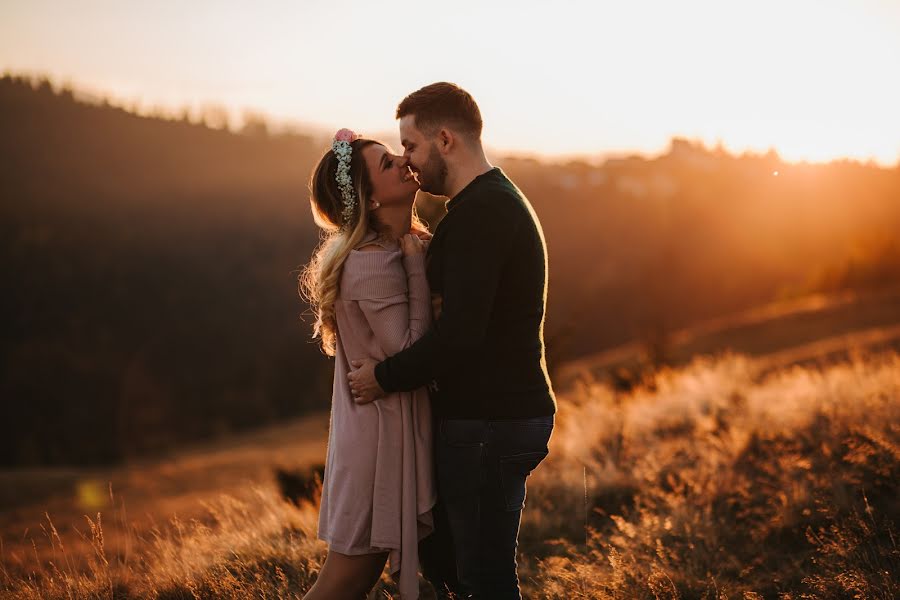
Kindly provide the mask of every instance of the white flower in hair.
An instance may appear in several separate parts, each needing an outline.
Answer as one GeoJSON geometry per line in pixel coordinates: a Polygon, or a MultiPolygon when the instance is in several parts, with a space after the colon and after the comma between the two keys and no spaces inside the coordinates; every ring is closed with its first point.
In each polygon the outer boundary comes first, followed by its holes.
{"type": "Polygon", "coordinates": [[[351,143],[360,137],[351,130],[345,128],[339,130],[335,135],[332,145],[332,149],[338,160],[336,175],[336,181],[342,197],[343,203],[342,215],[344,224],[349,223],[353,216],[357,203],[350,175],[350,165],[352,154],[351,143]]]}

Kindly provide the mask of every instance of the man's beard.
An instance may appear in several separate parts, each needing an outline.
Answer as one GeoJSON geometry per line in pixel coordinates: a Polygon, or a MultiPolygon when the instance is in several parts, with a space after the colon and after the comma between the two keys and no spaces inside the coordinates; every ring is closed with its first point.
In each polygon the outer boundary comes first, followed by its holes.
{"type": "Polygon", "coordinates": [[[420,189],[425,192],[438,196],[445,195],[445,187],[448,171],[446,162],[438,150],[435,144],[431,144],[428,157],[419,174],[420,189]]]}

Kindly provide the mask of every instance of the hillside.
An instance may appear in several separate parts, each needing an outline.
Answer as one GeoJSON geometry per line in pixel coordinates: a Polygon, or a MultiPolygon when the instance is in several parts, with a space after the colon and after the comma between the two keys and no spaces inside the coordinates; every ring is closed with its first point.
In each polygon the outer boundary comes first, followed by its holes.
{"type": "Polygon", "coordinates": [[[0,264],[12,286],[1,302],[10,322],[0,341],[3,357],[3,424],[17,424],[2,436],[0,456],[5,464],[69,464],[102,463],[169,449],[186,440],[219,435],[321,407],[330,390],[328,363],[308,340],[297,290],[296,276],[318,239],[309,215],[306,185],[310,165],[320,150],[303,136],[237,135],[194,123],[136,116],[118,108],[75,101],[71,93],[8,79],[0,80],[0,179],[3,191],[2,226],[5,232],[0,264]],[[81,432],[90,429],[95,435],[86,440],[81,432]]]}
{"type": "Polygon", "coordinates": [[[882,291],[865,293],[850,292],[811,295],[797,300],[774,303],[736,314],[710,320],[672,333],[658,340],[655,345],[635,342],[571,361],[558,370],[558,383],[563,386],[571,385],[581,379],[600,379],[622,385],[634,384],[647,369],[651,371],[660,363],[676,367],[685,365],[698,356],[732,352],[754,357],[772,369],[845,358],[854,352],[892,348],[900,351],[900,288],[890,288],[882,291]]]}
{"type": "MultiPolygon", "coordinates": [[[[695,360],[684,368],[662,372],[625,395],[597,381],[562,393],[549,456],[530,479],[520,537],[521,577],[525,597],[539,599],[601,599],[760,598],[834,600],[850,597],[888,599],[900,593],[898,538],[900,462],[900,357],[896,353],[868,354],[826,366],[772,371],[760,378],[764,363],[742,356],[695,360]]],[[[0,565],[0,594],[12,599],[87,597],[244,598],[249,596],[300,598],[321,568],[325,547],[316,537],[317,509],[315,496],[296,505],[286,503],[272,473],[274,468],[302,469],[323,456],[323,418],[311,418],[226,444],[209,445],[121,470],[71,472],[69,487],[0,514],[3,555],[0,565]]],[[[0,475],[4,488],[46,480],[46,470],[0,475]]],[[[376,593],[396,599],[396,588],[385,575],[376,593]]],[[[423,582],[423,598],[433,597],[423,582]]]]}
{"type": "MultiPolygon", "coordinates": [[[[310,318],[296,291],[296,277],[319,239],[308,208],[307,178],[326,143],[315,137],[258,126],[237,133],[189,120],[136,115],[105,102],[86,102],[79,93],[27,77],[0,77],[0,231],[0,267],[10,285],[0,304],[8,322],[1,336],[0,460],[5,466],[109,464],[171,451],[183,443],[233,434],[327,407],[333,365],[310,341],[310,318]]],[[[545,334],[550,369],[631,343],[652,349],[697,325],[773,302],[821,293],[878,291],[900,283],[900,250],[893,234],[900,229],[900,170],[844,161],[827,164],[789,164],[774,154],[737,156],[677,138],[663,155],[614,158],[596,166],[577,161],[562,164],[502,156],[497,162],[529,196],[542,222],[548,247],[550,276],[545,334]]],[[[420,208],[434,226],[442,214],[441,202],[421,194],[420,208]]],[[[682,342],[677,361],[686,361],[694,350],[682,342]]],[[[701,339],[697,351],[711,346],[701,339]]]]}

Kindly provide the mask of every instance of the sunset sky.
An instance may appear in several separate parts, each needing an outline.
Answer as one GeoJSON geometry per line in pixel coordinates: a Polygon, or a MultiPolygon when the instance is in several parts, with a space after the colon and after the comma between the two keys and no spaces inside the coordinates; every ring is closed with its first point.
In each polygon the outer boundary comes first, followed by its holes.
{"type": "Polygon", "coordinates": [[[787,160],[824,160],[844,156],[894,165],[900,158],[900,0],[823,0],[547,2],[368,2],[364,1],[230,2],[159,0],[155,2],[6,0],[0,8],[0,69],[17,73],[40,73],[123,102],[172,108],[220,103],[238,115],[247,107],[283,120],[370,132],[393,130],[395,105],[405,94],[435,80],[454,81],[470,91],[480,104],[485,121],[485,142],[498,150],[559,156],[578,153],[660,152],[674,134],[722,144],[732,151],[776,149],[787,160]]]}

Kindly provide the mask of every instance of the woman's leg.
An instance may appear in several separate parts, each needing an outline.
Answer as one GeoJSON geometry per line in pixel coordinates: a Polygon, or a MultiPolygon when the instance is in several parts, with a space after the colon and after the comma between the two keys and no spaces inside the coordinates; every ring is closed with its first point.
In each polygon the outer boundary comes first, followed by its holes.
{"type": "Polygon", "coordinates": [[[380,577],[388,557],[388,552],[358,555],[347,555],[329,550],[322,568],[316,581],[304,597],[304,600],[357,600],[364,599],[380,577]]]}

